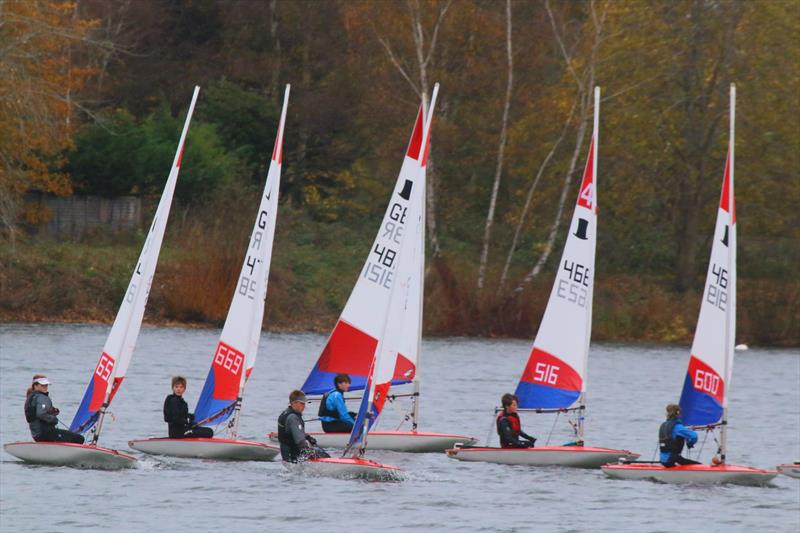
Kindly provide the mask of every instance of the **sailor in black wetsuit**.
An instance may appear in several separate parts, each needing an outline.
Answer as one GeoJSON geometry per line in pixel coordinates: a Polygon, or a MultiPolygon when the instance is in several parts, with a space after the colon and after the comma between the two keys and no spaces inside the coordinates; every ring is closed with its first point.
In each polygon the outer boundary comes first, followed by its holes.
{"type": "Polygon", "coordinates": [[[66,442],[78,444],[84,444],[84,438],[81,434],[57,428],[59,409],[54,407],[48,393],[49,381],[47,377],[41,374],[35,374],[30,388],[27,392],[24,411],[34,442],[66,442]]]}
{"type": "Polygon", "coordinates": [[[182,397],[186,389],[186,379],[180,376],[172,377],[172,386],[173,394],[167,396],[165,400],[163,409],[164,417],[164,421],[168,423],[169,433],[169,438],[212,438],[214,433],[211,428],[195,425],[194,420],[194,415],[189,412],[188,405],[182,397]]]}
{"type": "Polygon", "coordinates": [[[305,433],[304,424],[302,417],[306,402],[306,396],[302,391],[294,390],[289,397],[290,404],[281,414],[278,419],[278,436],[282,460],[288,462],[296,463],[311,458],[330,457],[323,449],[316,446],[316,439],[305,433]]]}
{"type": "Polygon", "coordinates": [[[517,412],[518,406],[518,396],[507,393],[502,396],[501,401],[503,409],[498,415],[496,420],[497,430],[502,448],[528,448],[534,446],[536,439],[521,430],[521,424],[519,416],[517,412]]]}

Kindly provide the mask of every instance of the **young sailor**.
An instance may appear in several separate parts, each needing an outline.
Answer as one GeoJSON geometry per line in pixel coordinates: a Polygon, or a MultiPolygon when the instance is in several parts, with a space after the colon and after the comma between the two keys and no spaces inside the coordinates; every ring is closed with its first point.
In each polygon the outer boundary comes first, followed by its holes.
{"type": "Polygon", "coordinates": [[[497,430],[502,448],[526,448],[534,446],[536,439],[530,436],[521,430],[521,424],[519,416],[517,412],[518,408],[518,397],[513,394],[507,393],[502,396],[501,402],[503,409],[498,415],[496,420],[497,430]]]}
{"type": "Polygon", "coordinates": [[[59,422],[57,416],[60,411],[53,406],[48,391],[50,382],[47,377],[42,374],[35,374],[31,386],[27,391],[24,411],[34,442],[67,442],[79,444],[84,444],[84,437],[80,434],[56,427],[59,422]]]}
{"type": "Polygon", "coordinates": [[[278,419],[278,436],[281,454],[283,461],[296,463],[311,458],[330,457],[322,448],[316,446],[316,440],[305,432],[302,415],[307,400],[305,394],[299,390],[293,390],[289,396],[289,405],[281,414],[278,419]]]}
{"type": "Polygon", "coordinates": [[[194,415],[189,412],[188,405],[182,397],[186,390],[187,381],[184,377],[178,376],[174,376],[171,381],[173,394],[167,396],[163,405],[164,421],[168,423],[169,433],[169,438],[212,438],[214,433],[211,428],[199,426],[194,423],[194,415]]]}
{"type": "Polygon", "coordinates": [[[334,380],[334,384],[335,388],[323,395],[321,400],[318,414],[322,424],[323,431],[327,433],[338,432],[350,432],[354,426],[356,413],[348,412],[345,403],[344,394],[349,390],[351,383],[351,378],[346,374],[337,374],[334,380]]]}
{"type": "Polygon", "coordinates": [[[694,464],[700,464],[700,462],[685,458],[680,455],[683,449],[685,443],[687,443],[688,448],[692,448],[698,439],[697,433],[684,426],[680,418],[680,406],[675,404],[668,404],[666,408],[667,420],[659,427],[659,437],[660,459],[661,464],[666,467],[673,467],[677,464],[681,465],[694,464]]]}

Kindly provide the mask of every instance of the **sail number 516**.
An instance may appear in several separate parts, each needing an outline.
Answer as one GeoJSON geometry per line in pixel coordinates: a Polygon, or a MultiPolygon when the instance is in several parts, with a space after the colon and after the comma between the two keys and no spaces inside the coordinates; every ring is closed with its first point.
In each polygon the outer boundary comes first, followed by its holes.
{"type": "Polygon", "coordinates": [[[534,368],[534,376],[533,381],[555,385],[557,381],[558,377],[559,366],[546,364],[547,363],[538,362],[534,368]]]}

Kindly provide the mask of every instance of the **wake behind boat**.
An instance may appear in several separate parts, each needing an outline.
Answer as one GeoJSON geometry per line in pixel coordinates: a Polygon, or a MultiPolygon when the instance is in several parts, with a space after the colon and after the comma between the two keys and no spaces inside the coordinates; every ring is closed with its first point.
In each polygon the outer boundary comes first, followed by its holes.
{"type": "Polygon", "coordinates": [[[341,458],[319,458],[297,463],[286,463],[287,467],[291,470],[315,477],[333,477],[341,479],[359,479],[377,481],[399,481],[404,479],[405,475],[401,469],[397,467],[362,458],[343,457],[341,458]]]}
{"type": "Polygon", "coordinates": [[[633,480],[648,479],[669,483],[729,483],[753,485],[765,485],[778,474],[774,471],[726,464],[728,416],[728,408],[736,326],[736,254],[737,238],[734,187],[734,159],[735,85],[730,86],[730,122],[729,145],[706,282],[687,372],[680,400],[680,408],[684,424],[709,431],[719,428],[718,450],[711,465],[686,465],[666,467],[659,463],[643,463],[607,465],[602,467],[603,472],[611,478],[633,480]]]}
{"type": "Polygon", "coordinates": [[[128,446],[141,452],[162,455],[213,459],[270,461],[280,452],[278,447],[252,441],[238,439],[238,425],[245,385],[254,367],[261,335],[276,222],[283,150],[283,139],[290,88],[287,84],[276,138],[265,187],[235,291],[211,365],[194,414],[199,426],[227,424],[229,439],[191,438],[155,438],[130,440],[128,446]]]}
{"type": "Polygon", "coordinates": [[[553,288],[527,363],[516,391],[520,411],[527,411],[574,415],[574,420],[569,421],[574,431],[575,445],[534,447],[456,447],[446,450],[448,457],[464,461],[479,461],[506,464],[523,464],[535,466],[558,466],[595,468],[620,458],[635,459],[639,455],[627,450],[590,447],[584,446],[584,422],[586,403],[586,376],[591,330],[597,219],[597,154],[599,143],[599,88],[595,88],[593,133],[586,165],[569,232],[553,288]],[[577,400],[577,407],[572,407],[577,400]]]}
{"type": "Polygon", "coordinates": [[[124,379],[136,345],[160,251],[181,165],[185,141],[199,92],[199,87],[195,87],[190,105],[166,184],[126,292],[82,400],[69,428],[71,432],[84,434],[91,431],[91,440],[89,444],[78,444],[58,442],[23,442],[11,443],[5,446],[7,452],[24,461],[33,463],[86,468],[130,468],[136,466],[136,458],[116,451],[97,446],[107,411],[124,379]]]}

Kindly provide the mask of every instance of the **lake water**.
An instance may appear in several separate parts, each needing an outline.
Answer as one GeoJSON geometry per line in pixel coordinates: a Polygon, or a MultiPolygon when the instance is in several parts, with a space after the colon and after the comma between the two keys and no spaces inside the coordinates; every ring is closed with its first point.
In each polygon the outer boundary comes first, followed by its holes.
{"type": "MultiPolygon", "coordinates": [[[[112,472],[25,465],[0,451],[0,531],[124,531],[319,531],[323,530],[552,531],[800,531],[800,481],[779,475],[770,487],[708,486],[677,486],[607,479],[600,470],[525,467],[459,462],[440,454],[369,453],[373,458],[402,467],[409,473],[404,482],[384,483],[306,477],[286,471],[281,463],[223,462],[154,457],[131,452],[141,460],[138,469],[112,472]]],[[[587,444],[630,449],[652,458],[665,403],[678,400],[688,358],[687,347],[593,344],[589,360],[587,444]]],[[[421,364],[421,429],[474,435],[484,440],[493,426],[493,409],[502,393],[513,390],[528,356],[529,340],[425,339],[421,364]]],[[[50,393],[65,422],[71,421],[110,328],[104,325],[1,324],[0,329],[0,439],[3,443],[30,438],[22,411],[25,390],[34,372],[46,372],[52,381],[50,393]]],[[[730,403],[729,462],[772,469],[778,463],[800,460],[800,353],[796,350],[753,349],[736,354],[730,403]]],[[[188,378],[187,402],[193,408],[207,372],[219,331],[144,327],[125,381],[112,406],[114,420],[106,419],[100,444],[129,452],[126,443],[129,438],[167,435],[161,412],[171,375],[182,374],[188,378]]],[[[316,334],[265,334],[246,394],[240,426],[240,437],[261,440],[274,428],[289,391],[301,385],[326,340],[316,334]]],[[[524,415],[523,428],[544,443],[553,425],[554,415],[524,415]]],[[[391,405],[378,427],[394,430],[402,414],[398,405],[391,405]]],[[[560,419],[552,436],[552,445],[570,440],[569,429],[560,419]]],[[[715,447],[709,438],[701,458],[708,461],[715,447]]]]}

